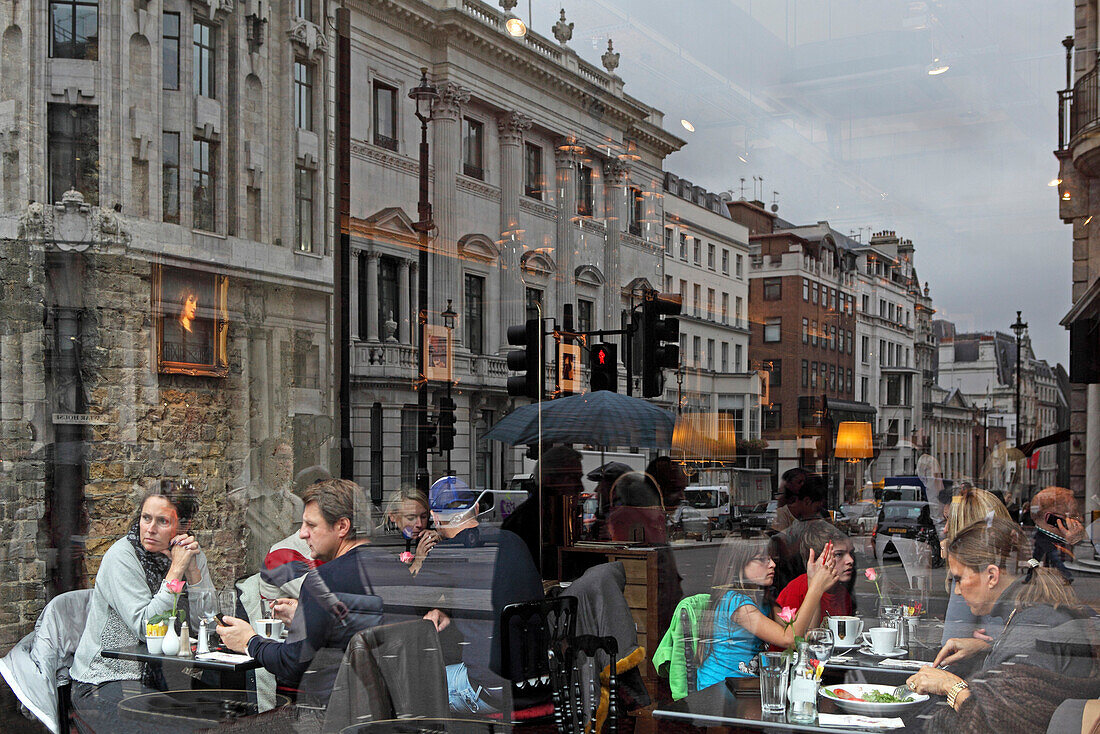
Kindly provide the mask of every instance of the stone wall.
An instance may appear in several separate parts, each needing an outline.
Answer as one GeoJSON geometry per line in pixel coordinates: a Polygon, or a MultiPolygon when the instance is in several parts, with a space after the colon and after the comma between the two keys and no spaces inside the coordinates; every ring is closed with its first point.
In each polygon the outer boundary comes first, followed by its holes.
{"type": "Polygon", "coordinates": [[[43,363],[45,286],[41,251],[32,251],[25,242],[0,241],[0,526],[3,530],[0,540],[0,650],[5,650],[21,636],[34,621],[45,602],[45,580],[49,553],[43,552],[44,538],[40,522],[45,510],[46,492],[46,447],[36,428],[41,422],[45,391],[43,363]]]}

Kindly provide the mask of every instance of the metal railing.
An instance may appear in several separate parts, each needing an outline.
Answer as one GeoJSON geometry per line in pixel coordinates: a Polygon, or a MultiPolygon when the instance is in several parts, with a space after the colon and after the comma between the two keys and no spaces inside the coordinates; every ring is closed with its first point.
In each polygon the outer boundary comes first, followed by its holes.
{"type": "MultiPolygon", "coordinates": [[[[1068,117],[1069,131],[1068,139],[1071,140],[1084,129],[1098,122],[1098,82],[1100,78],[1098,74],[1098,68],[1094,68],[1080,77],[1074,85],[1072,91],[1069,95],[1062,94],[1063,108],[1063,116],[1065,115],[1064,108],[1068,103],[1069,113],[1068,117]]],[[[1069,140],[1060,140],[1061,147],[1065,147],[1069,140]]]]}

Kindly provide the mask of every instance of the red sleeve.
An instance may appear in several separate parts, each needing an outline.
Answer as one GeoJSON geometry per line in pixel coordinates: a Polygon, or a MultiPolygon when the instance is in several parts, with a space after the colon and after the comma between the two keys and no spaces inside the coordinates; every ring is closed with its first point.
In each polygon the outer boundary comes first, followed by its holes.
{"type": "Polygon", "coordinates": [[[790,607],[799,608],[802,604],[808,592],[808,579],[805,573],[789,582],[787,586],[781,591],[776,600],[777,606],[781,609],[784,607],[790,607]]]}

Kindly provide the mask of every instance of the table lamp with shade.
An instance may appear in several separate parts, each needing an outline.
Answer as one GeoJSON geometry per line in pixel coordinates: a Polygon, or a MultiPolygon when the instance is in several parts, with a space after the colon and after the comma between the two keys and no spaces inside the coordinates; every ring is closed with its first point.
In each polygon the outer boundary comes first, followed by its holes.
{"type": "Polygon", "coordinates": [[[873,445],[871,425],[867,422],[857,421],[844,421],[839,424],[837,434],[834,455],[837,459],[844,459],[849,463],[857,463],[863,459],[873,458],[873,445]]]}

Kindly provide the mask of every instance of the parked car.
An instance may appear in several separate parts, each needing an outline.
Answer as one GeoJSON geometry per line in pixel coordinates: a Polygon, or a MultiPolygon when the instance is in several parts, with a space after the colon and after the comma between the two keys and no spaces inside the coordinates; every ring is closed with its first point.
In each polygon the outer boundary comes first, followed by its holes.
{"type": "Polygon", "coordinates": [[[875,557],[878,559],[899,554],[896,541],[902,539],[927,544],[929,548],[932,566],[937,567],[942,565],[939,539],[931,515],[930,503],[924,501],[890,501],[884,502],[879,511],[877,523],[873,532],[875,557]]]}
{"type": "Polygon", "coordinates": [[[774,499],[766,503],[759,503],[749,512],[742,516],[742,526],[754,529],[765,530],[771,526],[775,519],[777,510],[777,501],[774,499]]]}

